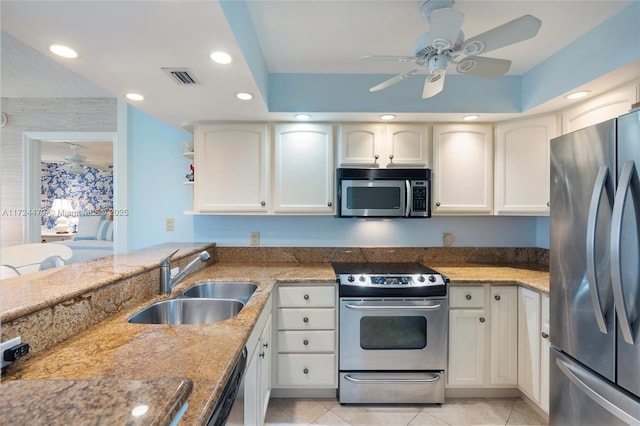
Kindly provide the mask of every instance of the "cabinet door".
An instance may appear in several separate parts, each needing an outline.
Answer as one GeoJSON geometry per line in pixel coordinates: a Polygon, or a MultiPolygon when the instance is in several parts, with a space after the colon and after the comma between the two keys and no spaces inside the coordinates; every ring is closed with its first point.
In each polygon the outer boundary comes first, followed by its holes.
{"type": "Polygon", "coordinates": [[[249,354],[249,360],[246,367],[243,381],[244,381],[243,393],[244,419],[245,425],[258,425],[263,423],[259,421],[260,409],[261,411],[258,395],[259,381],[258,370],[260,347],[256,347],[254,352],[249,354]]]}
{"type": "Polygon", "coordinates": [[[379,161],[378,159],[382,157],[384,149],[385,129],[385,125],[361,123],[363,124],[353,124],[341,125],[338,130],[338,163],[340,167],[357,166],[370,166],[379,161]]]}
{"type": "Polygon", "coordinates": [[[540,406],[547,414],[549,411],[549,396],[550,390],[549,386],[550,380],[550,343],[549,336],[550,332],[549,327],[549,297],[546,293],[541,296],[541,344],[540,367],[540,406]]]}
{"type": "Polygon", "coordinates": [[[628,112],[631,105],[638,101],[636,92],[637,88],[635,83],[622,86],[606,94],[581,103],[570,108],[565,109],[562,113],[562,134],[566,134],[619,116],[628,112]]]}
{"type": "Polygon", "coordinates": [[[228,125],[216,124],[198,126],[195,131],[195,159],[195,179],[194,186],[195,208],[197,212],[244,212],[267,213],[269,149],[267,125],[234,124],[228,125]]]}
{"type": "Polygon", "coordinates": [[[333,214],[334,210],[333,205],[334,193],[333,189],[334,175],[332,126],[315,124],[283,124],[275,126],[274,192],[274,205],[273,212],[278,213],[317,213],[333,214]]]}
{"type": "Polygon", "coordinates": [[[434,205],[432,210],[434,214],[491,214],[493,206],[493,146],[492,125],[472,125],[454,124],[434,126],[434,138],[433,195],[434,205]]]}
{"type": "Polygon", "coordinates": [[[517,364],[518,358],[517,347],[518,331],[517,327],[518,319],[518,288],[514,286],[491,286],[491,309],[490,346],[491,360],[490,381],[491,385],[518,385],[518,373],[517,364]]]}
{"type": "Polygon", "coordinates": [[[385,157],[380,161],[388,167],[398,166],[403,167],[429,168],[431,162],[431,157],[432,145],[428,126],[397,124],[397,125],[386,125],[386,150],[385,157]]]}
{"type": "Polygon", "coordinates": [[[535,403],[540,403],[540,293],[521,287],[519,289],[518,312],[518,383],[520,390],[532,399],[535,403]]]}
{"type": "Polygon", "coordinates": [[[271,366],[273,349],[271,340],[272,326],[271,316],[269,316],[260,339],[260,354],[258,371],[260,375],[260,383],[258,399],[259,407],[260,407],[259,412],[261,415],[261,422],[258,424],[263,424],[267,411],[271,390],[271,366]]]}
{"type": "Polygon", "coordinates": [[[461,385],[466,386],[481,386],[484,381],[485,350],[486,332],[485,311],[480,309],[467,310],[463,309],[451,309],[449,313],[449,325],[450,329],[449,342],[449,358],[448,385],[453,386],[461,385]]]}
{"type": "Polygon", "coordinates": [[[498,215],[514,215],[521,214],[549,215],[550,167],[550,139],[557,135],[556,115],[549,115],[515,122],[501,123],[496,126],[495,198],[494,213],[498,215]]]}

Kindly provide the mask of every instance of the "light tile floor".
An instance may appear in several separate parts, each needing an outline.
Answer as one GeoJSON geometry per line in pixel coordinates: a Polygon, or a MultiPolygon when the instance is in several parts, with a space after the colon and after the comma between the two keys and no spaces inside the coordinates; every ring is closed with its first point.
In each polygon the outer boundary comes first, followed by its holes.
{"type": "Polygon", "coordinates": [[[276,399],[270,400],[265,422],[266,425],[383,425],[387,426],[448,425],[526,425],[531,426],[547,425],[546,421],[519,398],[473,399],[450,399],[441,405],[340,405],[336,399],[276,399]]]}

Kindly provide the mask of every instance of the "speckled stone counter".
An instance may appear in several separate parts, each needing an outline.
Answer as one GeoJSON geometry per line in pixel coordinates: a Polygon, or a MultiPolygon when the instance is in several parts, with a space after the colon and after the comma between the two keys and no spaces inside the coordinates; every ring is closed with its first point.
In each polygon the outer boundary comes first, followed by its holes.
{"type": "Polygon", "coordinates": [[[470,284],[513,285],[521,285],[545,293],[549,293],[549,275],[548,271],[536,269],[534,264],[528,267],[525,265],[516,266],[508,265],[501,266],[491,265],[482,265],[465,264],[461,265],[429,265],[439,272],[447,276],[451,281],[451,285],[470,284]]]}
{"type": "Polygon", "coordinates": [[[0,385],[0,409],[3,424],[42,426],[59,425],[95,425],[99,424],[120,425],[169,425],[174,418],[179,415],[192,389],[192,384],[189,379],[175,378],[165,378],[149,380],[87,380],[69,381],[65,380],[11,381],[0,385]]]}

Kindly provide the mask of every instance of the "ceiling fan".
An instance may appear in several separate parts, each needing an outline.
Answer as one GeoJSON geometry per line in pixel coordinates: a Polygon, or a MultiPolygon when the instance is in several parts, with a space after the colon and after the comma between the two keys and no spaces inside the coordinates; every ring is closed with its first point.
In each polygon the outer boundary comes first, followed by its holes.
{"type": "Polygon", "coordinates": [[[61,169],[71,173],[80,174],[85,172],[87,167],[90,167],[109,172],[113,170],[112,166],[104,164],[99,163],[87,162],[85,156],[78,154],[80,146],[76,144],[69,144],[72,151],[72,154],[64,157],[66,161],[61,167],[61,169]]]}
{"type": "Polygon", "coordinates": [[[427,0],[421,7],[420,12],[425,21],[430,24],[430,31],[420,36],[415,42],[413,48],[414,56],[384,56],[372,55],[360,57],[364,60],[376,60],[406,62],[414,62],[419,66],[370,88],[370,92],[376,92],[415,75],[426,69],[428,72],[423,89],[422,98],[430,98],[443,91],[446,70],[449,64],[455,64],[457,72],[487,78],[496,78],[506,73],[512,64],[510,60],[477,56],[503,47],[529,39],[536,35],[541,25],[541,21],[532,15],[525,15],[466,40],[461,29],[464,18],[463,13],[453,9],[453,0],[427,0]]]}

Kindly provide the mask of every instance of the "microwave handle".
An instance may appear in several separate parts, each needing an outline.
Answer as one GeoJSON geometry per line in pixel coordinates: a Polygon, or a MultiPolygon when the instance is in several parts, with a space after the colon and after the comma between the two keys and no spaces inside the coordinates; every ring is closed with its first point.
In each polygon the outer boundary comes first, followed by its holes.
{"type": "Polygon", "coordinates": [[[413,194],[412,190],[411,183],[409,180],[405,180],[406,190],[406,198],[405,213],[404,217],[410,217],[411,213],[411,208],[413,204],[413,194]]]}

